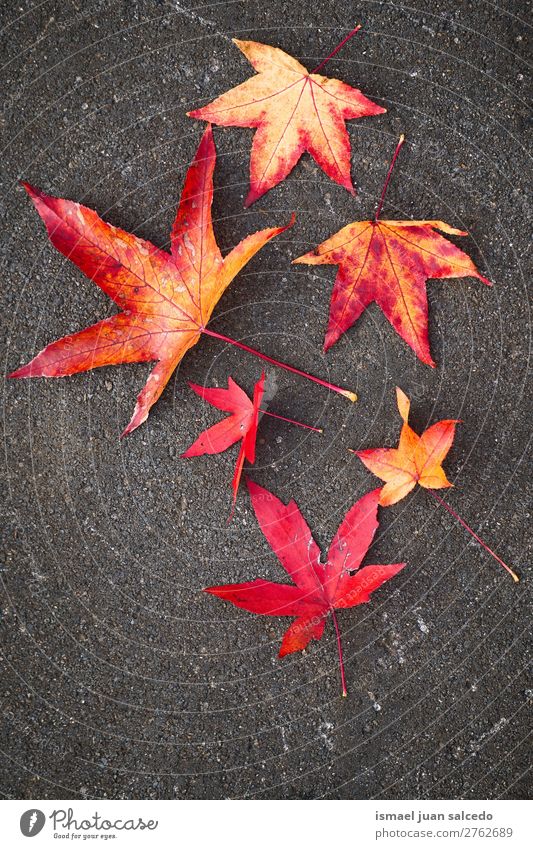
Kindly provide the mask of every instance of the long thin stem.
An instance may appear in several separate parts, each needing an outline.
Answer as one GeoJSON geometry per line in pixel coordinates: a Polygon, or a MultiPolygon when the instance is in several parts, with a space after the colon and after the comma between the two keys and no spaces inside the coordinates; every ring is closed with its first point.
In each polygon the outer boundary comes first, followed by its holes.
{"type": "Polygon", "coordinates": [[[305,372],[268,356],[242,343],[224,335],[204,327],[200,331],[207,335],[233,345],[273,365],[277,366],[314,382],[349,399],[350,401],[354,402],[358,399],[356,393],[347,390],[305,372]]]}
{"type": "Polygon", "coordinates": [[[323,433],[323,429],[312,426],[283,416],[275,413],[270,412],[266,410],[260,409],[259,413],[260,412],[266,415],[283,421],[289,423],[296,425],[303,428],[311,430],[318,433],[323,433]]]}
{"type": "Polygon", "coordinates": [[[377,222],[379,218],[383,205],[385,197],[391,177],[394,166],[400,150],[405,140],[405,136],[401,133],[398,143],[391,161],[387,175],[384,183],[380,200],[376,211],[374,220],[377,222]]]}
{"type": "Polygon", "coordinates": [[[339,658],[340,670],[342,689],[342,696],[345,697],[347,696],[346,680],[344,667],[342,647],[340,631],[334,608],[332,608],[331,611],[333,621],[336,633],[337,643],[339,658]]]}
{"type": "Polygon", "coordinates": [[[362,25],[358,24],[337,46],[324,60],[322,60],[318,66],[309,73],[313,74],[317,73],[330,59],[334,57],[347,42],[360,30],[362,25]]]}
{"type": "Polygon", "coordinates": [[[496,554],[450,506],[432,490],[428,490],[437,501],[441,505],[463,526],[484,549],[511,575],[514,581],[518,583],[520,579],[518,575],[496,554]]]}

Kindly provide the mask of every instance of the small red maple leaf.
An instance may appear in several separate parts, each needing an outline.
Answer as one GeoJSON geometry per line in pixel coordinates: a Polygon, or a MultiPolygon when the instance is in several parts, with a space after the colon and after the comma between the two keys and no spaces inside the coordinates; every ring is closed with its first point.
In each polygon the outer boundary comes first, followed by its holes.
{"type": "Polygon", "coordinates": [[[265,388],[265,374],[263,371],[260,378],[255,385],[253,399],[249,398],[242,388],[229,376],[227,388],[208,388],[189,382],[190,388],[206,401],[221,410],[232,413],[231,415],[202,432],[195,442],[182,454],[182,458],[221,453],[240,440],[242,441],[232,482],[233,502],[234,507],[245,459],[252,465],[255,461],[255,450],[259,417],[259,413],[320,433],[324,432],[320,428],[314,427],[260,408],[265,388]]]}
{"type": "Polygon", "coordinates": [[[323,634],[327,616],[331,614],[336,632],[343,692],[346,696],[346,687],[340,633],[335,610],[351,607],[370,601],[371,593],[399,572],[407,564],[372,565],[359,569],[379,525],[377,517],[380,488],[368,493],[353,505],[344,518],[330,546],[326,564],[320,563],[321,553],[302,514],[294,500],[285,505],[272,493],[249,480],[247,483],[255,513],[264,535],[294,584],[280,584],[260,579],[244,583],[208,587],[205,591],[250,612],[263,615],[296,617],[284,635],[279,653],[280,657],[306,648],[312,639],[319,640],[323,634]]]}
{"type": "Polygon", "coordinates": [[[196,440],[181,456],[186,458],[223,452],[238,441],[242,440],[232,481],[233,503],[234,507],[245,459],[252,464],[254,463],[259,411],[264,392],[265,374],[263,371],[254,388],[253,400],[251,400],[232,378],[228,378],[228,388],[208,388],[189,382],[190,388],[206,401],[221,410],[229,412],[232,414],[202,432],[196,440]]]}

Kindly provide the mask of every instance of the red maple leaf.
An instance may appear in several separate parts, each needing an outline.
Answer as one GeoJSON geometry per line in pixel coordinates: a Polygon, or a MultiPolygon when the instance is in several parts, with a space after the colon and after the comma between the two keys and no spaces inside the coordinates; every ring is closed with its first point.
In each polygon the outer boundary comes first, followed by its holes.
{"type": "Polygon", "coordinates": [[[331,614],[336,632],[343,692],[346,696],[346,687],[339,628],[335,610],[352,607],[370,601],[371,593],[399,572],[406,564],[372,565],[359,568],[379,525],[377,517],[380,490],[376,489],[362,497],[347,513],[330,546],[326,564],[320,563],[321,553],[302,514],[294,501],[285,506],[273,493],[248,480],[248,487],[255,513],[263,533],[285,570],[293,581],[294,585],[280,584],[260,579],[244,583],[209,587],[205,591],[248,611],[264,615],[297,617],[284,634],[279,654],[280,657],[306,648],[312,639],[318,640],[322,637],[327,617],[331,614]]]}
{"type": "Polygon", "coordinates": [[[190,388],[206,401],[221,410],[232,414],[204,431],[190,447],[181,456],[185,458],[207,454],[221,453],[238,441],[242,441],[232,482],[233,500],[234,506],[245,459],[252,465],[255,461],[255,450],[259,417],[259,413],[320,433],[324,432],[321,428],[315,427],[260,408],[265,386],[265,375],[263,371],[254,388],[253,400],[249,398],[242,388],[229,376],[227,388],[208,388],[189,382],[190,388]]]}
{"type": "MultiPolygon", "coordinates": [[[[171,254],[159,249],[149,242],[105,222],[92,210],[77,203],[53,197],[23,182],[45,224],[51,241],[57,249],[74,263],[121,307],[121,312],[79,332],[51,343],[29,363],[13,372],[10,377],[59,377],[118,363],[158,361],[138,398],[132,418],[123,434],[129,433],[145,421],[181,359],[204,333],[252,350],[206,328],[218,300],[242,267],[273,237],[288,227],[269,228],[248,236],[223,258],[216,242],[212,224],[213,175],[216,153],[211,129],[208,125],[187,175],[171,237],[171,254]]],[[[288,366],[255,353],[283,367],[288,366]]]]}
{"type": "Polygon", "coordinates": [[[232,378],[228,378],[228,388],[208,388],[189,382],[189,387],[202,398],[217,408],[231,413],[231,415],[205,430],[197,439],[181,456],[184,458],[221,453],[241,439],[241,444],[232,481],[233,504],[234,506],[245,460],[252,464],[255,462],[255,453],[259,411],[264,392],[265,376],[264,371],[255,385],[252,401],[232,378]]]}
{"type": "Polygon", "coordinates": [[[324,343],[324,350],[328,350],[357,320],[368,306],[375,301],[395,330],[415,352],[421,361],[431,366],[436,365],[431,357],[428,330],[428,308],[426,280],[442,278],[475,277],[490,286],[490,281],[481,275],[468,255],[446,239],[437,231],[456,236],[467,236],[467,232],[452,227],[440,220],[381,220],[379,216],[394,163],[403,141],[402,135],[389,169],[376,215],[373,220],[360,221],[349,224],[308,253],[292,261],[309,265],[331,264],[339,267],[331,298],[329,320],[324,343]]]}
{"type": "Polygon", "coordinates": [[[354,193],[350,172],[350,141],[345,125],[346,120],[381,114],[387,111],[365,97],[360,91],[339,80],[328,78],[317,72],[360,27],[358,25],[317,68],[310,72],[298,61],[280,49],[253,41],[232,40],[255,68],[257,75],[222,95],[206,106],[187,113],[191,117],[206,120],[222,126],[250,127],[255,129],[250,162],[250,190],[244,205],[248,206],[270,189],[285,179],[305,151],[309,152],[318,164],[330,178],[354,193]]]}

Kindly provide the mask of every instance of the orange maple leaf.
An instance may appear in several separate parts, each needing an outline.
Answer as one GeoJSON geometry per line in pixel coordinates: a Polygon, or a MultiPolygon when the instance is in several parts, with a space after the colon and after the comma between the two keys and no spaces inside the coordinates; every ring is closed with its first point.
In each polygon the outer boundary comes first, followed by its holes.
{"type": "MultiPolygon", "coordinates": [[[[222,95],[204,107],[187,113],[191,117],[206,120],[222,126],[252,127],[257,129],[253,140],[250,164],[250,190],[244,205],[248,206],[281,181],[289,174],[304,152],[308,151],[331,179],[354,193],[350,172],[350,141],[345,125],[345,120],[384,113],[386,109],[373,103],[358,90],[340,81],[309,71],[299,62],[281,49],[256,42],[232,39],[257,71],[257,75],[222,95]]],[[[358,30],[358,26],[339,47],[358,30]]]]}
{"type": "Polygon", "coordinates": [[[187,174],[176,218],[171,232],[171,253],[161,250],[149,242],[103,221],[93,210],[74,202],[50,196],[28,184],[23,183],[46,226],[50,239],[56,248],[73,262],[121,308],[121,312],[79,332],[51,343],[29,363],[13,372],[9,377],[65,376],[106,365],[158,361],[137,399],[133,415],[123,434],[130,433],[147,419],[151,407],[156,402],[185,353],[197,343],[202,333],[214,335],[206,326],[220,297],[244,265],[273,237],[284,231],[286,227],[269,228],[247,236],[223,259],[216,241],[212,225],[213,173],[217,157],[210,127],[208,125],[187,174]]]}
{"type": "Polygon", "coordinates": [[[467,236],[467,232],[452,227],[440,220],[380,220],[379,215],[394,162],[404,139],[402,135],[392,161],[375,218],[349,224],[321,244],[316,249],[292,261],[309,265],[333,264],[339,266],[331,298],[329,320],[323,350],[328,350],[355,322],[372,302],[376,302],[396,331],[413,349],[422,362],[434,367],[435,363],[431,357],[428,330],[428,307],[426,285],[427,279],[466,277],[475,277],[490,286],[491,282],[480,274],[470,257],[436,231],[458,236],[467,236]]]}
{"type": "Polygon", "coordinates": [[[447,480],[442,464],[453,442],[456,424],[461,420],[442,420],[429,427],[419,437],[408,424],[410,400],[401,389],[396,389],[398,407],[403,423],[398,447],[370,449],[354,452],[371,472],[386,482],[381,491],[379,502],[382,506],[392,505],[407,495],[418,484],[427,489],[438,489],[454,486],[447,480]]]}
{"type": "Polygon", "coordinates": [[[383,506],[390,506],[405,497],[417,484],[430,491],[435,500],[455,518],[462,526],[511,576],[517,584],[520,579],[516,572],[504,562],[448,503],[432,490],[454,486],[447,480],[442,464],[453,442],[456,424],[461,420],[442,420],[427,428],[420,436],[414,432],[408,423],[410,400],[401,389],[397,388],[397,404],[403,423],[398,447],[393,449],[381,448],[358,451],[349,450],[357,455],[368,469],[385,482],[385,486],[381,490],[379,502],[383,506]]]}

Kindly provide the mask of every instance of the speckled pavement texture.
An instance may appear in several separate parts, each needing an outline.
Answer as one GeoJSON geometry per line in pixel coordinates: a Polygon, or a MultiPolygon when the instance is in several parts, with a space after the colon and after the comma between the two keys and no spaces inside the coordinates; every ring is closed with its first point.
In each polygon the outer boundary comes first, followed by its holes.
{"type": "Polygon", "coordinates": [[[527,388],[531,335],[528,265],[531,118],[526,107],[529,3],[437,0],[344,3],[300,0],[259,2],[29,2],[4,2],[2,7],[2,233],[4,490],[6,497],[2,573],[2,794],[16,798],[522,798],[529,793],[527,735],[532,685],[526,674],[529,644],[530,404],[527,388]],[[113,313],[112,302],[49,244],[41,222],[17,181],[22,179],[95,208],[105,219],[165,247],[185,174],[203,128],[184,114],[249,77],[251,68],[231,42],[232,35],[278,45],[312,68],[361,20],[363,28],[327,66],[327,73],[354,85],[389,111],[382,116],[349,122],[356,198],[333,183],[305,155],[285,182],[245,211],[251,130],[216,128],[215,228],[223,253],[254,229],[285,222],[295,210],[297,224],[262,250],[233,283],[216,310],[212,328],[358,392],[356,404],[282,371],[268,367],[270,409],[324,427],[324,437],[270,420],[262,421],[253,478],[285,500],[295,497],[325,551],[347,507],[378,482],[346,449],[396,444],[399,424],[393,388],[399,384],[411,397],[415,429],[445,416],[463,419],[445,466],[456,487],[447,493],[450,503],[525,580],[518,585],[422,490],[380,514],[381,526],[368,562],[408,561],[408,567],[367,605],[340,613],[349,685],[349,698],[341,699],[333,627],[304,653],[277,660],[285,620],[250,615],[199,592],[204,585],[261,578],[286,580],[259,529],[243,487],[233,522],[227,526],[234,452],[185,462],[179,455],[218,414],[190,392],[185,381],[224,384],[231,373],[249,391],[261,373],[260,361],[207,337],[187,355],[146,424],[124,441],[119,439],[150,366],[126,365],[59,380],[7,381],[5,376],[53,340],[113,313]],[[322,346],[334,268],[291,266],[290,262],[348,222],[372,216],[399,132],[407,136],[385,203],[385,217],[442,219],[471,233],[458,241],[495,285],[491,290],[474,279],[429,282],[430,336],[437,369],[424,367],[374,307],[324,356],[322,346]]]}

